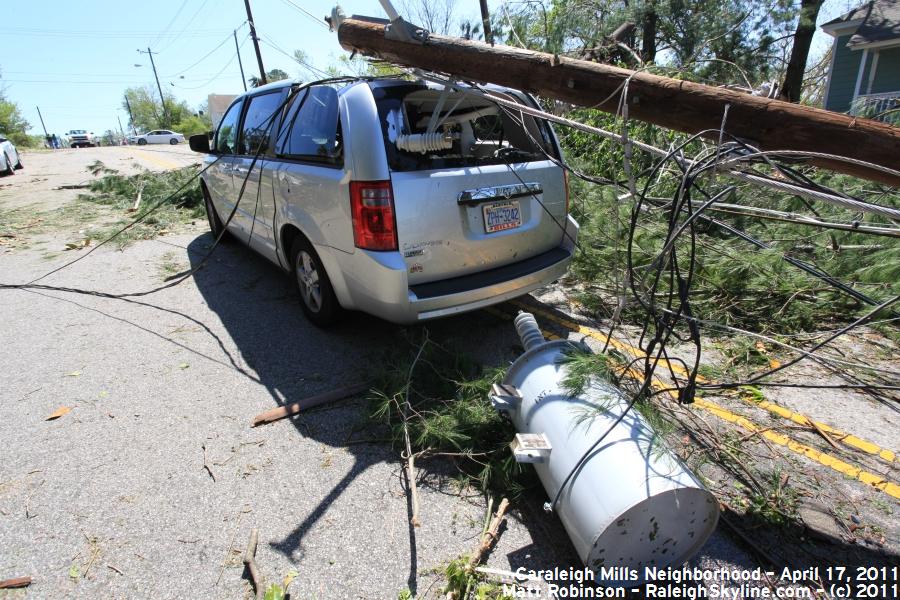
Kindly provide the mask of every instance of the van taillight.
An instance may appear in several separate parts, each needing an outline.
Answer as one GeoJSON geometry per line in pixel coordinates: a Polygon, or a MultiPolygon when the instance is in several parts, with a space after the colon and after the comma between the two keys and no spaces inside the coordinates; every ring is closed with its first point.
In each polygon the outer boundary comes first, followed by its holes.
{"type": "Polygon", "coordinates": [[[569,213],[570,196],[569,189],[569,174],[567,169],[563,169],[564,179],[565,197],[565,201],[566,215],[570,214],[569,213]]]}
{"type": "Polygon", "coordinates": [[[355,246],[362,249],[380,251],[389,251],[398,249],[392,190],[390,181],[352,181],[350,185],[351,208],[354,238],[355,246]]]}

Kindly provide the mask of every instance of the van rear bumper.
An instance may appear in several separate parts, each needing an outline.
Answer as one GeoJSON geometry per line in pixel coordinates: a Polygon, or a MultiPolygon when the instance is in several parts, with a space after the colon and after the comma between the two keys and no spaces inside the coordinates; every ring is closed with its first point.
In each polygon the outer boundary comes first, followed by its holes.
{"type": "Polygon", "coordinates": [[[556,280],[565,274],[573,256],[572,252],[562,247],[557,247],[549,251],[521,262],[467,276],[409,287],[409,304],[418,322],[473,310],[505,301],[525,294],[556,280]]]}
{"type": "MultiPolygon", "coordinates": [[[[573,257],[579,226],[572,218],[567,217],[566,235],[560,245],[544,253],[516,263],[469,275],[423,284],[408,286],[405,265],[401,259],[395,261],[366,254],[370,259],[365,266],[359,265],[345,272],[348,298],[339,298],[345,307],[363,311],[396,323],[409,324],[475,310],[521,296],[555,281],[565,274],[573,257]]],[[[363,258],[357,253],[356,260],[363,258]]]]}

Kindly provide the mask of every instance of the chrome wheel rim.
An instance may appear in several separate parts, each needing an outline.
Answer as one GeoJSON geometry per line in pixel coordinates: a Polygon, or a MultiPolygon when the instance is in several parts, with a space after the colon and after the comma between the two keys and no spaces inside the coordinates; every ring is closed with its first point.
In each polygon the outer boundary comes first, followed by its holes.
{"type": "Polygon", "coordinates": [[[295,268],[297,281],[304,304],[313,312],[319,312],[322,305],[322,301],[319,275],[312,257],[307,251],[301,250],[298,255],[295,268]]]}

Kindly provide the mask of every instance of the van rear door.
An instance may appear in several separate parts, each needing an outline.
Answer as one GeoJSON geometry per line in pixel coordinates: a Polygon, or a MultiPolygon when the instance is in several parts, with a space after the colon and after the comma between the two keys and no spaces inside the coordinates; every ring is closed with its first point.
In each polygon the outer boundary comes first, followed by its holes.
{"type": "Polygon", "coordinates": [[[467,275],[518,262],[548,251],[561,244],[566,223],[566,187],[564,171],[551,160],[559,155],[550,127],[527,116],[512,115],[475,95],[456,92],[446,93],[417,84],[380,88],[376,96],[391,173],[399,249],[406,262],[410,285],[467,275]]]}

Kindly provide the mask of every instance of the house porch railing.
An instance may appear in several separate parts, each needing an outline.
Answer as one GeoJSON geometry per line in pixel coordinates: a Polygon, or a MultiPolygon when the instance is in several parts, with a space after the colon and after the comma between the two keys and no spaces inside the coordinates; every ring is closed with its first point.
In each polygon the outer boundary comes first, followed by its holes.
{"type": "Polygon", "coordinates": [[[850,111],[850,115],[866,117],[900,126],[900,91],[886,93],[860,95],[853,101],[850,111]]]}

